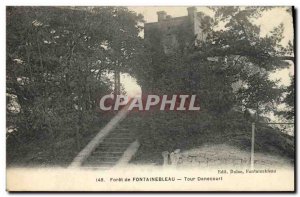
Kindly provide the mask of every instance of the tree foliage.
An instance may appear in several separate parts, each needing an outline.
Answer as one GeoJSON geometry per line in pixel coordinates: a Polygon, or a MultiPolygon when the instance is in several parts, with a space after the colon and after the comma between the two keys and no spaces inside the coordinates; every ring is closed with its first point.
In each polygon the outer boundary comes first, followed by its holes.
{"type": "MultiPolygon", "coordinates": [[[[282,46],[281,42],[284,37],[284,28],[283,23],[276,27],[265,36],[261,35],[260,27],[254,21],[260,18],[264,12],[273,8],[269,7],[213,7],[214,14],[214,18],[206,21],[208,36],[205,42],[199,43],[195,46],[193,38],[188,41],[190,47],[186,48],[182,45],[180,50],[168,55],[164,54],[160,44],[161,32],[158,30],[149,33],[150,40],[148,49],[150,53],[151,64],[145,67],[141,78],[147,79],[142,86],[149,86],[153,89],[164,91],[171,89],[176,92],[195,94],[199,95],[201,99],[202,109],[215,114],[220,114],[228,112],[234,106],[242,108],[250,108],[258,110],[263,113],[275,110],[285,90],[278,86],[278,81],[272,81],[269,76],[270,73],[290,66],[294,59],[293,55],[293,40],[290,41],[288,46],[282,46]]],[[[180,41],[181,36],[186,37],[195,38],[185,31],[191,31],[186,27],[179,27],[176,37],[180,41]]]]}
{"type": "Polygon", "coordinates": [[[141,39],[139,35],[142,17],[124,7],[103,7],[97,8],[75,7],[7,7],[7,103],[8,142],[16,143],[14,136],[22,143],[29,143],[34,140],[48,140],[56,143],[71,138],[76,139],[74,145],[79,150],[82,146],[82,137],[88,135],[89,131],[93,125],[99,126],[99,121],[105,120],[105,116],[97,112],[98,100],[102,95],[112,93],[112,84],[107,74],[115,69],[114,61],[118,61],[118,66],[128,70],[137,55],[137,48],[141,46],[141,39]]]}

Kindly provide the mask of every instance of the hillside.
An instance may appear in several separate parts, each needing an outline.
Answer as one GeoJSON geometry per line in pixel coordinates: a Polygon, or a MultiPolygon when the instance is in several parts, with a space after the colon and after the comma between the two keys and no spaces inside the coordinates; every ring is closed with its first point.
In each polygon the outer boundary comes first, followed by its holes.
{"type": "MultiPolygon", "coordinates": [[[[131,116],[125,121],[137,122],[135,128],[141,144],[139,150],[132,161],[132,163],[155,164],[162,164],[163,160],[161,153],[164,151],[172,152],[177,149],[179,149],[183,152],[205,146],[226,145],[242,151],[250,153],[251,145],[251,123],[246,121],[239,113],[233,112],[228,116],[231,120],[227,119],[222,121],[215,120],[211,117],[204,113],[195,115],[196,114],[176,114],[166,113],[155,114],[137,117],[131,116]],[[235,121],[231,119],[235,116],[235,121]]],[[[294,137],[285,134],[271,127],[258,125],[256,130],[255,145],[255,152],[257,153],[284,158],[293,161],[294,153],[294,137]]]]}

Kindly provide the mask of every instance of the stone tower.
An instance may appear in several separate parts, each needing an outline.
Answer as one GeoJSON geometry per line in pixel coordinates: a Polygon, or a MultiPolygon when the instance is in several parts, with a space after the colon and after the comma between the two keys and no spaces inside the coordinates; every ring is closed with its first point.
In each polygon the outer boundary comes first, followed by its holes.
{"type": "Polygon", "coordinates": [[[172,17],[165,12],[166,11],[161,11],[157,12],[158,20],[157,22],[149,23],[145,23],[144,36],[146,40],[149,39],[151,44],[158,44],[162,47],[165,54],[170,54],[175,51],[181,46],[185,47],[185,45],[191,45],[190,40],[196,41],[191,44],[197,45],[195,44],[199,43],[204,42],[207,36],[207,32],[203,29],[202,24],[205,18],[210,17],[206,16],[201,12],[197,12],[196,7],[187,7],[187,16],[177,17],[172,17]],[[153,39],[154,36],[159,37],[159,43],[154,42],[153,39]]]}

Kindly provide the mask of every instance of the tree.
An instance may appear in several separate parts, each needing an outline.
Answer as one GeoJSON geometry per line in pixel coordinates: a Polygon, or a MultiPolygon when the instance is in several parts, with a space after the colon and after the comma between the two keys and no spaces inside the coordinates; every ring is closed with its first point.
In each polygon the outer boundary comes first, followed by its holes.
{"type": "Polygon", "coordinates": [[[278,104],[281,96],[283,92],[282,88],[276,86],[277,82],[274,82],[269,79],[269,73],[279,69],[286,68],[290,65],[289,61],[294,61],[292,40],[287,46],[282,46],[280,43],[283,38],[284,25],[281,24],[273,29],[267,36],[261,38],[259,26],[255,25],[252,21],[260,17],[264,11],[271,9],[267,7],[248,7],[244,8],[238,7],[223,7],[215,9],[215,14],[216,24],[221,21],[225,23],[224,30],[212,32],[211,36],[206,43],[206,47],[200,48],[201,54],[199,57],[208,57],[212,56],[231,61],[231,65],[235,66],[238,71],[234,77],[242,81],[242,87],[237,93],[238,99],[245,108],[253,108],[261,112],[275,111],[275,104],[278,104]],[[229,58],[234,58],[233,60],[229,58]]]}
{"type": "Polygon", "coordinates": [[[283,103],[286,107],[285,109],[277,112],[278,115],[282,116],[287,119],[290,120],[294,120],[295,112],[295,77],[293,76],[291,76],[291,83],[285,90],[286,95],[285,96],[281,103],[283,103]]]}
{"type": "MultiPolygon", "coordinates": [[[[191,47],[184,49],[183,45],[180,49],[172,54],[165,55],[160,44],[162,36],[159,31],[151,33],[152,36],[148,48],[151,63],[145,67],[142,71],[137,70],[142,77],[138,77],[138,81],[142,81],[141,86],[150,86],[148,89],[166,93],[170,92],[196,94],[200,97],[201,103],[201,110],[212,114],[217,119],[222,119],[235,107],[241,109],[250,108],[258,110],[261,115],[275,110],[284,92],[283,88],[278,86],[278,81],[270,81],[269,74],[279,69],[286,68],[294,61],[292,39],[287,46],[282,46],[281,41],[283,37],[284,26],[281,24],[275,28],[264,37],[261,36],[259,26],[252,22],[262,16],[263,12],[270,10],[270,7],[218,7],[212,9],[215,14],[214,19],[206,20],[207,25],[201,24],[212,28],[205,28],[208,35],[206,41],[194,46],[195,40],[191,39],[189,43],[191,47]]],[[[176,33],[179,41],[181,34],[187,37],[187,33],[176,33]]]]}
{"type": "Polygon", "coordinates": [[[7,7],[7,94],[8,102],[7,111],[8,127],[16,131],[7,133],[8,139],[14,146],[17,140],[12,136],[17,136],[18,140],[23,141],[20,146],[33,140],[43,140],[52,144],[54,148],[55,143],[68,139],[75,139],[74,147],[79,151],[82,147],[82,141],[92,127],[105,117],[96,110],[98,105],[97,101],[101,96],[112,92],[112,84],[106,72],[116,69],[114,62],[117,60],[122,67],[121,71],[129,69],[135,57],[136,46],[142,41],[138,35],[140,28],[138,24],[141,17],[125,8],[104,7],[98,8],[74,7],[7,7]],[[18,110],[12,110],[12,106],[17,106],[18,110]]]}

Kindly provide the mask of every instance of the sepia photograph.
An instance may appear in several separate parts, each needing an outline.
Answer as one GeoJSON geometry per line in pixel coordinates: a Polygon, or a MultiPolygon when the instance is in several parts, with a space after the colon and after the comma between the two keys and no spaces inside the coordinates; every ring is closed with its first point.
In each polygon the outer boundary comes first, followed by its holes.
{"type": "Polygon", "coordinates": [[[8,192],[41,191],[103,191],[116,192],[120,191],[139,192],[163,191],[168,192],[182,191],[215,192],[295,192],[295,147],[296,143],[295,130],[295,8],[291,6],[6,6],[6,188],[8,192]]]}

